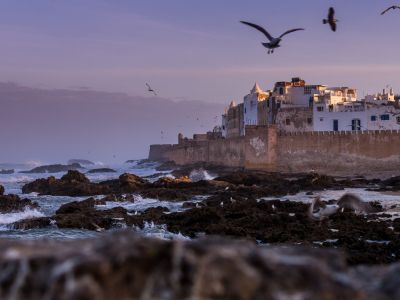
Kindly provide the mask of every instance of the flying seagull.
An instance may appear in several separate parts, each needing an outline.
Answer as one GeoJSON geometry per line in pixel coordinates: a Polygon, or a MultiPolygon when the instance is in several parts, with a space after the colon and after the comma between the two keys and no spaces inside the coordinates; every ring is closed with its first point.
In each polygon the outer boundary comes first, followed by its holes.
{"type": "Polygon", "coordinates": [[[400,6],[396,5],[394,5],[390,7],[385,10],[380,14],[383,15],[389,11],[390,10],[400,9],[400,6]]]}
{"type": "Polygon", "coordinates": [[[338,21],[339,20],[335,19],[335,11],[333,7],[330,7],[329,10],[327,19],[323,19],[323,24],[329,24],[332,31],[336,32],[337,27],[337,23],[338,21]]]}
{"type": "Polygon", "coordinates": [[[157,96],[157,94],[154,89],[152,89],[150,85],[147,83],[146,82],[147,89],[148,87],[148,92],[150,92],[154,93],[155,96],[157,96]]]}
{"type": "Polygon", "coordinates": [[[280,43],[283,37],[288,34],[296,31],[303,30],[305,30],[303,28],[299,28],[293,29],[287,31],[282,34],[277,38],[272,37],[264,28],[256,24],[244,21],[239,21],[242,23],[249,26],[254,28],[261,32],[266,36],[269,41],[270,42],[264,43],[262,43],[263,46],[268,49],[268,54],[273,53],[274,53],[274,49],[280,47],[280,43]]]}
{"type": "Polygon", "coordinates": [[[309,208],[308,214],[311,219],[316,220],[322,220],[334,214],[347,208],[352,210],[359,214],[362,213],[368,213],[373,212],[373,209],[369,203],[363,202],[360,198],[355,195],[350,193],[346,193],[338,200],[337,200],[335,204],[327,204],[321,200],[319,196],[314,198],[309,208]]]}

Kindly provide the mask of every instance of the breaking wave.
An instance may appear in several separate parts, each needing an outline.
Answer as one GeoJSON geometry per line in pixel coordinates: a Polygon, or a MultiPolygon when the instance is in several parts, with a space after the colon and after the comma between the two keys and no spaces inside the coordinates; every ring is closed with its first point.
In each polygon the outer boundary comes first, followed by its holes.
{"type": "Polygon", "coordinates": [[[191,181],[195,182],[203,180],[212,180],[217,176],[213,176],[207,171],[203,169],[198,169],[196,170],[192,170],[189,176],[189,177],[191,180],[191,181]]]}
{"type": "Polygon", "coordinates": [[[20,212],[10,213],[0,214],[0,227],[3,227],[4,225],[8,225],[24,219],[29,219],[33,218],[44,217],[45,215],[36,209],[25,209],[24,211],[20,212]]]}

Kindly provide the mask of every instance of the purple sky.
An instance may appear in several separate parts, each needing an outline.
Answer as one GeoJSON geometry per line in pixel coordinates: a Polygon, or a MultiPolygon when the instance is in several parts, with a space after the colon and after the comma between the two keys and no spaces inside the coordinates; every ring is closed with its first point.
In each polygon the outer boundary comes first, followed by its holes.
{"type": "Polygon", "coordinates": [[[111,153],[121,159],[146,157],[149,143],[175,142],[178,130],[188,135],[213,128],[215,117],[223,112],[223,107],[233,99],[240,101],[257,80],[264,89],[271,88],[275,82],[299,76],[311,83],[334,86],[345,85],[358,88],[360,97],[363,93],[380,91],[388,84],[400,93],[399,73],[400,67],[398,30],[400,26],[400,11],[392,11],[381,17],[380,12],[395,1],[344,0],[332,1],[310,0],[303,1],[261,0],[234,1],[230,0],[145,0],[0,0],[0,82],[13,82],[36,89],[20,91],[20,87],[0,86],[0,140],[3,145],[0,150],[0,162],[23,161],[34,159],[50,162],[76,157],[110,161],[111,153]],[[280,49],[273,55],[268,55],[260,43],[265,40],[262,34],[239,23],[239,19],[262,24],[276,37],[290,28],[305,27],[306,31],[293,33],[285,38],[280,49]],[[321,23],[331,4],[336,8],[339,21],[337,34],[321,23]],[[149,82],[159,93],[160,99],[149,99],[144,83],[149,82]],[[128,93],[131,97],[110,93],[80,93],[66,90],[85,90],[128,93]],[[212,103],[203,105],[187,103],[183,106],[169,101],[197,100],[212,103]],[[80,108],[79,102],[84,109],[78,114],[73,113],[80,108]],[[194,112],[201,116],[201,121],[196,121],[194,112]],[[164,129],[165,133],[161,140],[160,131],[164,129]]]}
{"type": "Polygon", "coordinates": [[[149,81],[164,97],[172,99],[194,99],[225,103],[234,98],[238,99],[245,95],[256,80],[266,89],[276,81],[288,79],[293,76],[302,76],[310,82],[331,85],[350,85],[359,88],[360,93],[379,91],[388,84],[400,91],[398,76],[400,69],[398,29],[400,25],[400,11],[393,11],[382,17],[379,13],[395,1],[338,0],[334,1],[309,0],[305,1],[259,0],[248,1],[214,0],[191,1],[183,0],[41,0],[29,1],[1,0],[0,5],[0,34],[1,38],[0,81],[11,81],[34,87],[61,88],[88,86],[98,90],[126,92],[133,95],[145,95],[144,82],[149,81]],[[266,50],[259,44],[264,40],[261,34],[239,23],[239,19],[253,21],[263,25],[275,36],[292,27],[305,27],[306,31],[287,36],[282,48],[271,56],[266,55],[266,50]],[[332,33],[321,22],[331,4],[335,7],[340,20],[338,33],[332,33]]]}

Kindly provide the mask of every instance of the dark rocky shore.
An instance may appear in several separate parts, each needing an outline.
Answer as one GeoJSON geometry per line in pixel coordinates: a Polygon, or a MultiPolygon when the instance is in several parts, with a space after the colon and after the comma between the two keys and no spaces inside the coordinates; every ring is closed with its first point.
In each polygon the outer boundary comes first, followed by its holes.
{"type": "MultiPolygon", "coordinates": [[[[60,207],[52,217],[24,220],[12,224],[13,228],[23,229],[44,227],[54,224],[61,228],[74,228],[100,231],[127,226],[143,228],[147,224],[165,225],[168,231],[192,238],[196,238],[206,235],[216,235],[244,239],[267,245],[307,245],[317,248],[332,248],[344,250],[347,263],[351,265],[391,263],[400,260],[400,219],[382,219],[386,216],[380,203],[371,203],[375,211],[367,215],[358,215],[349,209],[321,221],[310,220],[308,213],[309,203],[274,200],[263,200],[262,197],[279,197],[304,191],[310,193],[326,189],[343,189],[347,187],[359,187],[377,190],[393,190],[400,185],[400,177],[384,181],[378,179],[368,180],[362,177],[352,178],[337,178],[313,173],[309,174],[290,174],[258,172],[196,165],[174,169],[173,174],[182,176],[176,179],[164,177],[152,182],[132,174],[123,174],[119,178],[98,183],[90,182],[86,176],[78,171],[72,170],[58,180],[51,176],[46,179],[39,179],[25,185],[22,191],[26,193],[35,192],[48,195],[87,196],[104,195],[102,199],[89,198],[83,201],[67,203],[60,207]],[[131,211],[121,207],[100,210],[97,206],[109,201],[135,201],[135,195],[169,201],[184,201],[182,211],[170,213],[166,207],[152,207],[140,213],[131,211]],[[194,169],[204,168],[221,175],[213,180],[191,180],[194,169]],[[195,201],[197,196],[207,196],[195,201]]],[[[161,169],[173,168],[171,163],[161,166],[161,169]]]]}
{"type": "Polygon", "coordinates": [[[323,300],[338,299],[366,300],[371,299],[398,299],[400,295],[400,263],[389,266],[364,267],[349,267],[339,251],[316,249],[305,247],[259,247],[253,243],[241,241],[231,241],[218,238],[196,240],[191,242],[165,241],[144,238],[128,232],[113,233],[96,238],[66,242],[44,241],[23,242],[0,240],[0,299],[63,299],[67,300],[78,299],[96,300],[109,299],[244,299],[319,299],[323,300]]]}

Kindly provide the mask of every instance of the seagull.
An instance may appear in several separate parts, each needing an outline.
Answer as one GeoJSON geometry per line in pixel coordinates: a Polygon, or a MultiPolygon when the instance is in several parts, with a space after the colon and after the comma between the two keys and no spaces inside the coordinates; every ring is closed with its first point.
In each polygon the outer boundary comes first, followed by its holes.
{"type": "Polygon", "coordinates": [[[157,96],[157,94],[154,89],[152,89],[150,85],[147,83],[146,84],[147,88],[148,86],[148,92],[150,92],[154,93],[155,96],[157,96]]]}
{"type": "Polygon", "coordinates": [[[337,27],[337,23],[338,21],[339,20],[335,19],[335,11],[333,7],[330,7],[329,10],[327,19],[323,19],[323,24],[329,24],[332,31],[336,32],[337,27]]]}
{"type": "Polygon", "coordinates": [[[373,210],[369,203],[363,202],[360,198],[355,195],[350,193],[347,193],[337,200],[335,204],[327,204],[321,200],[320,196],[314,198],[309,208],[308,213],[309,217],[314,220],[322,220],[340,211],[343,212],[345,208],[349,209],[354,210],[356,214],[369,213],[373,211],[373,210]]]}
{"type": "Polygon", "coordinates": [[[400,9],[400,6],[396,5],[394,5],[390,7],[385,10],[380,14],[383,15],[390,10],[400,9]]]}
{"type": "Polygon", "coordinates": [[[266,36],[269,41],[270,42],[264,43],[261,44],[268,49],[268,54],[274,53],[274,49],[280,47],[280,43],[283,37],[288,34],[296,31],[303,30],[305,30],[303,28],[299,28],[293,29],[287,31],[282,34],[277,38],[272,37],[264,28],[256,24],[244,21],[239,21],[242,23],[249,26],[254,28],[261,32],[266,36]]]}

